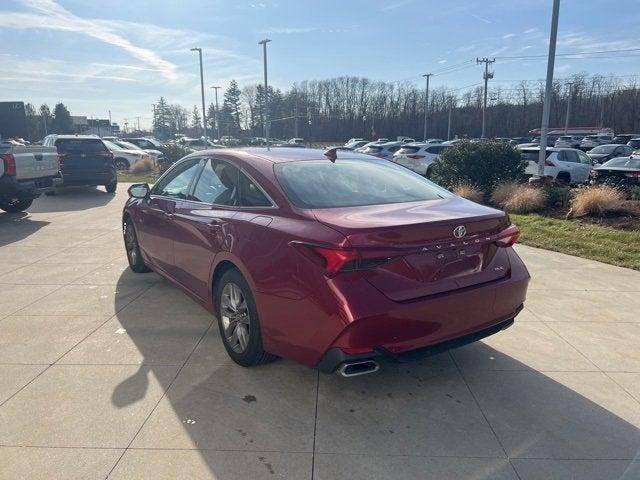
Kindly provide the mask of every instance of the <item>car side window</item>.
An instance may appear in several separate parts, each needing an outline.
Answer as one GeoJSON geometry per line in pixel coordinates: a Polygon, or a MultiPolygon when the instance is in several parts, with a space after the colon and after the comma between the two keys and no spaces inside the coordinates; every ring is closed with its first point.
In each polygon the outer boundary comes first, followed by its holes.
{"type": "Polygon", "coordinates": [[[566,150],[562,152],[564,155],[564,160],[562,161],[573,163],[579,163],[579,160],[577,155],[575,151],[567,150],[566,150]]]}
{"type": "Polygon", "coordinates": [[[178,166],[160,181],[154,188],[152,193],[155,195],[164,196],[182,199],[186,199],[193,178],[199,167],[200,158],[194,158],[178,166]]]}
{"type": "Polygon", "coordinates": [[[229,163],[212,159],[208,159],[197,182],[193,193],[190,199],[196,201],[216,205],[236,206],[238,202],[238,195],[239,169],[229,163]]]}
{"type": "Polygon", "coordinates": [[[593,161],[592,160],[587,154],[581,151],[579,152],[577,152],[579,159],[582,164],[591,165],[592,165],[593,161]]]}
{"type": "Polygon", "coordinates": [[[240,194],[241,206],[248,207],[271,207],[272,203],[266,196],[261,189],[256,183],[243,173],[240,173],[240,194]]]}

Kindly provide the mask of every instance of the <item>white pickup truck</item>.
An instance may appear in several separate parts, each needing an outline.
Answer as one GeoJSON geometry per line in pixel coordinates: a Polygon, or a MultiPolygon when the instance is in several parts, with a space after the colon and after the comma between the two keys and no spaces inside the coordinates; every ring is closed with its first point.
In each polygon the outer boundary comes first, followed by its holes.
{"type": "Polygon", "coordinates": [[[62,181],[59,171],[58,153],[55,147],[29,146],[17,145],[13,142],[3,142],[0,138],[0,209],[10,213],[22,211],[30,207],[34,199],[42,193],[54,190],[62,181]]]}

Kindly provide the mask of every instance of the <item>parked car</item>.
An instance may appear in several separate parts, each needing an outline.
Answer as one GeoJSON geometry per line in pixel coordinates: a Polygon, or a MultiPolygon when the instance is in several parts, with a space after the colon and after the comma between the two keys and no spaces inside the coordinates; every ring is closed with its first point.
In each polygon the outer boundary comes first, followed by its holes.
{"type": "Polygon", "coordinates": [[[592,183],[599,184],[606,184],[618,187],[623,187],[640,186],[640,156],[626,156],[612,159],[601,165],[593,169],[591,173],[592,183]]]}
{"type": "Polygon", "coordinates": [[[432,164],[439,159],[440,154],[451,145],[435,144],[415,143],[403,145],[391,158],[392,161],[428,178],[430,177],[431,169],[432,164]]]}
{"type": "Polygon", "coordinates": [[[424,143],[433,144],[441,144],[445,141],[443,139],[435,138],[429,138],[431,139],[427,139],[424,143]]]}
{"type": "Polygon", "coordinates": [[[240,140],[232,136],[222,136],[220,139],[220,143],[227,146],[236,146],[240,145],[240,140]]]}
{"type": "Polygon", "coordinates": [[[531,137],[513,137],[509,142],[510,145],[515,146],[522,144],[529,143],[531,143],[531,137]]]}
{"type": "Polygon", "coordinates": [[[360,140],[346,144],[342,147],[351,150],[355,150],[368,144],[369,142],[365,140],[360,140]]]}
{"type": "Polygon", "coordinates": [[[626,144],[631,140],[640,137],[640,134],[619,134],[614,137],[613,138],[611,142],[613,144],[626,144]]]}
{"type": "Polygon", "coordinates": [[[570,136],[560,136],[555,142],[554,147],[559,148],[579,148],[582,138],[578,136],[570,136]]]}
{"type": "Polygon", "coordinates": [[[629,146],[633,149],[636,150],[636,149],[640,149],[640,137],[636,138],[634,138],[628,141],[627,144],[629,146]]]}
{"type": "Polygon", "coordinates": [[[362,152],[363,153],[385,159],[389,159],[404,145],[400,142],[388,142],[386,143],[378,143],[371,145],[367,146],[362,152]]]}
{"type": "MultiPolygon", "coordinates": [[[[544,171],[544,175],[558,180],[568,184],[582,184],[588,182],[592,166],[592,161],[590,157],[582,151],[577,149],[561,148],[554,148],[548,147],[546,150],[546,157],[544,171]]],[[[518,147],[522,154],[524,160],[528,162],[525,170],[525,174],[530,175],[538,175],[538,163],[540,147],[518,147]]]]}
{"type": "Polygon", "coordinates": [[[222,342],[232,360],[246,368],[283,356],[329,373],[337,370],[345,377],[377,371],[379,357],[399,359],[414,358],[475,341],[510,326],[523,306],[530,274],[512,247],[520,235],[505,213],[456,196],[403,167],[370,156],[339,152],[332,162],[319,149],[276,149],[256,155],[249,150],[230,151],[223,159],[211,158],[216,152],[199,152],[185,157],[165,173],[151,189],[147,184],[132,185],[123,213],[123,230],[128,261],[133,272],[155,271],[171,281],[217,317],[222,342]]]}
{"type": "MultiPolygon", "coordinates": [[[[115,193],[117,186],[117,176],[113,153],[109,150],[100,138],[90,135],[48,135],[43,142],[44,146],[56,147],[59,155],[61,173],[63,181],[62,186],[94,186],[103,185],[108,193],[115,193]]],[[[55,192],[45,192],[50,195],[55,192]]]]}
{"type": "Polygon", "coordinates": [[[396,140],[397,141],[403,143],[415,143],[416,141],[413,137],[398,136],[396,140]]]}
{"type": "Polygon", "coordinates": [[[110,150],[114,157],[114,164],[117,171],[127,171],[137,163],[144,160],[149,160],[153,163],[155,157],[140,149],[123,147],[113,142],[102,140],[106,147],[110,150]]]}
{"type": "Polygon", "coordinates": [[[221,149],[226,147],[216,144],[209,140],[205,140],[202,138],[191,138],[185,137],[178,140],[180,144],[195,151],[203,150],[208,149],[221,149]]]}
{"type": "Polygon", "coordinates": [[[587,154],[592,160],[592,164],[602,164],[609,160],[617,157],[628,156],[632,154],[633,148],[627,145],[621,144],[608,144],[598,146],[590,150],[587,154]]]}
{"type": "Polygon", "coordinates": [[[610,144],[613,138],[611,135],[590,135],[584,137],[580,143],[579,148],[584,151],[587,151],[600,145],[606,144],[610,144]]]}
{"type": "MultiPolygon", "coordinates": [[[[553,147],[560,136],[558,135],[548,135],[547,138],[547,147],[553,147]]],[[[541,137],[536,137],[532,139],[531,143],[532,143],[539,146],[541,141],[541,137]]]]}
{"type": "Polygon", "coordinates": [[[122,139],[124,140],[146,150],[160,150],[163,144],[158,140],[154,138],[146,137],[135,137],[131,138],[122,139]]]}
{"type": "Polygon", "coordinates": [[[377,146],[378,144],[377,140],[372,142],[368,142],[362,146],[354,149],[355,151],[359,153],[363,153],[368,147],[373,146],[377,146]]]}
{"type": "Polygon", "coordinates": [[[344,145],[346,146],[352,143],[358,142],[360,141],[364,141],[364,139],[362,138],[350,138],[344,145]]]}
{"type": "Polygon", "coordinates": [[[30,207],[34,199],[44,193],[52,191],[61,182],[57,149],[51,147],[16,145],[12,142],[4,142],[0,140],[0,208],[6,212],[13,213],[23,211],[30,207]]]}
{"type": "Polygon", "coordinates": [[[305,143],[303,138],[291,138],[285,143],[292,145],[300,146],[304,146],[305,143]]]}
{"type": "Polygon", "coordinates": [[[162,151],[155,149],[144,149],[134,144],[127,141],[121,140],[111,142],[124,149],[139,151],[142,151],[152,156],[155,160],[162,158],[164,155],[162,151]]]}

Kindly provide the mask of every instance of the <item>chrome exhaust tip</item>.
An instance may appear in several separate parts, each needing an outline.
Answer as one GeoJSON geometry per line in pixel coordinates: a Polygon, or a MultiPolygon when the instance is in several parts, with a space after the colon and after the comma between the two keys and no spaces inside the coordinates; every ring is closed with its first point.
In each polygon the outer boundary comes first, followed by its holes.
{"type": "Polygon", "coordinates": [[[339,368],[338,371],[339,374],[344,377],[351,377],[373,373],[379,370],[379,365],[376,361],[372,360],[363,360],[365,361],[360,361],[343,363],[339,368]]]}

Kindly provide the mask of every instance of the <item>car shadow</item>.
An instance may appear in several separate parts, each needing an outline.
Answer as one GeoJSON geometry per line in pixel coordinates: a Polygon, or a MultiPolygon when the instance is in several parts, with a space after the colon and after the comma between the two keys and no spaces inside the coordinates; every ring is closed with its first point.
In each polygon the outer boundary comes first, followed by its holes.
{"type": "Polygon", "coordinates": [[[22,240],[33,234],[51,222],[40,220],[35,220],[29,216],[29,212],[10,213],[0,212],[0,247],[22,240]]]}
{"type": "MultiPolygon", "coordinates": [[[[349,432],[348,445],[368,445],[376,449],[376,444],[415,445],[414,439],[419,438],[437,450],[442,432],[416,420],[412,408],[419,409],[422,401],[436,403],[438,412],[435,421],[446,425],[444,436],[449,432],[465,438],[465,425],[454,422],[461,410],[477,410],[476,424],[481,423],[500,449],[495,461],[505,460],[500,466],[478,470],[468,477],[476,479],[511,478],[511,467],[505,457],[535,461],[552,458],[561,461],[576,459],[615,459],[619,462],[611,467],[616,474],[605,478],[639,478],[640,465],[637,459],[640,443],[639,429],[627,420],[580,394],[580,373],[548,374],[542,373],[481,342],[474,346],[478,367],[461,368],[449,352],[417,362],[402,364],[383,362],[379,373],[350,378],[327,376],[283,360],[264,366],[247,369],[221,361],[225,354],[214,322],[207,332],[194,341],[193,348],[213,361],[209,366],[200,362],[197,375],[191,372],[197,367],[188,360],[180,365],[180,373],[168,389],[162,402],[168,402],[181,432],[198,451],[212,478],[227,480],[228,467],[221,456],[211,455],[211,437],[216,431],[247,434],[247,419],[227,417],[220,391],[230,384],[222,370],[235,369],[242,381],[243,392],[277,391],[277,398],[285,399],[294,398],[308,387],[315,399],[315,388],[320,388],[320,413],[315,422],[324,422],[317,432],[333,432],[332,441],[349,432]],[[384,424],[390,417],[407,423],[390,432],[375,430],[375,424],[384,424]],[[481,367],[485,360],[501,358],[508,369],[499,371],[481,367]],[[211,418],[189,422],[198,412],[211,418]],[[348,412],[355,410],[367,412],[364,418],[348,412]],[[409,423],[421,431],[409,433],[409,423]],[[302,377],[314,379],[306,384],[302,377]]],[[[143,363],[138,371],[115,388],[111,401],[119,409],[144,399],[152,375],[166,378],[166,366],[158,366],[158,338],[167,327],[163,321],[145,323],[145,328],[139,328],[140,318],[136,315],[119,315],[123,327],[143,357],[143,363]]],[[[255,418],[255,438],[265,434],[265,429],[283,429],[282,405],[275,402],[263,407],[262,416],[255,418]]],[[[264,456],[257,442],[238,449],[264,456]]],[[[137,436],[143,435],[154,420],[155,411],[147,420],[137,436]]],[[[310,424],[315,446],[314,410],[310,409],[310,424]]],[[[356,478],[374,478],[365,467],[356,478]]],[[[180,302],[187,306],[194,303],[184,294],[180,302]]],[[[192,324],[186,314],[183,318],[186,332],[192,324]]],[[[255,396],[247,395],[244,402],[256,402],[255,396]]],[[[479,441],[471,447],[481,450],[485,447],[479,441]]],[[[127,274],[123,273],[122,282],[126,283],[127,274]]],[[[154,432],[166,432],[161,427],[154,432]]],[[[302,445],[297,451],[306,451],[302,445]]]]}
{"type": "Polygon", "coordinates": [[[43,195],[35,199],[28,211],[32,213],[48,213],[72,211],[77,211],[104,206],[116,198],[116,194],[108,193],[101,187],[64,187],[56,190],[56,194],[51,196],[43,195]]]}

